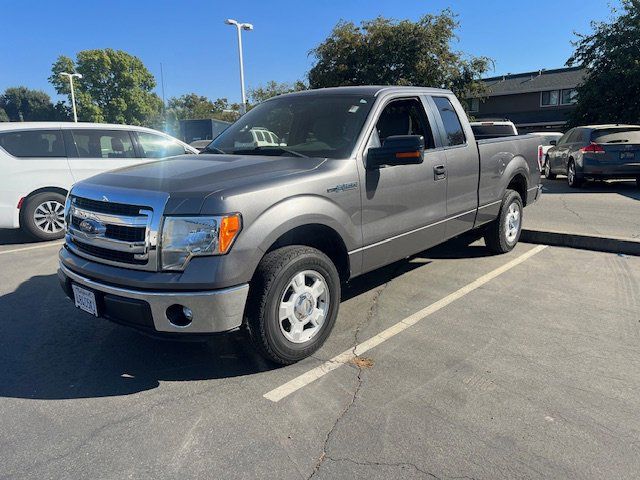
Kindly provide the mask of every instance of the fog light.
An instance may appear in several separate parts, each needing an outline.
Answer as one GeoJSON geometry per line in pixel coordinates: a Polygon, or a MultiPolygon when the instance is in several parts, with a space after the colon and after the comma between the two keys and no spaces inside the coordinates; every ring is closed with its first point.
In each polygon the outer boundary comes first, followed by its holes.
{"type": "Polygon", "coordinates": [[[188,321],[191,322],[193,319],[193,313],[191,309],[187,307],[183,307],[183,314],[188,321]]]}

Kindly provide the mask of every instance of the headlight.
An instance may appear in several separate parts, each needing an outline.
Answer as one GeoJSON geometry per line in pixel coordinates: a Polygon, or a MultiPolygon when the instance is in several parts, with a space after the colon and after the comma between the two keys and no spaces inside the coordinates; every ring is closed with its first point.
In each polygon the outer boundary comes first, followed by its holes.
{"type": "Polygon", "coordinates": [[[161,248],[161,262],[163,270],[183,270],[191,257],[200,256],[221,255],[227,253],[241,228],[241,218],[239,214],[225,216],[165,217],[162,231],[161,248]]]}

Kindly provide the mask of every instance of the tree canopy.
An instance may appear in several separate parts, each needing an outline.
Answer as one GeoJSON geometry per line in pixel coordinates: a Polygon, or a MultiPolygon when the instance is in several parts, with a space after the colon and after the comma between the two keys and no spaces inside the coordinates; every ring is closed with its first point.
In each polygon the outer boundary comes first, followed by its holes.
{"type": "Polygon", "coordinates": [[[263,86],[249,89],[249,98],[251,103],[256,104],[278,95],[309,89],[308,87],[303,81],[299,80],[293,83],[279,82],[271,80],[263,86]]]}
{"type": "Polygon", "coordinates": [[[82,74],[83,78],[74,80],[75,93],[79,119],[84,121],[122,123],[140,125],[148,123],[150,119],[156,118],[162,110],[162,100],[152,91],[156,85],[155,78],[144,65],[140,59],[124,51],[109,49],[81,50],[77,55],[75,62],[70,57],[60,56],[52,67],[52,74],[48,79],[59,94],[70,96],[69,78],[61,76],[61,72],[76,72],[82,74]]]}
{"type": "Polygon", "coordinates": [[[640,123],[640,53],[640,0],[623,0],[621,13],[614,10],[614,16],[610,22],[591,22],[592,34],[577,34],[578,40],[574,42],[575,52],[568,60],[567,65],[579,65],[587,69],[587,78],[578,89],[578,102],[570,120],[571,124],[576,125],[594,123],[640,123]]]}
{"type": "Polygon", "coordinates": [[[49,96],[45,92],[37,90],[33,90],[23,86],[7,88],[4,93],[0,96],[0,121],[49,121],[66,119],[67,113],[62,105],[54,105],[49,96]]]}
{"type": "Polygon", "coordinates": [[[456,16],[447,8],[436,15],[426,14],[416,22],[406,20],[398,21],[381,17],[363,22],[358,26],[352,22],[339,21],[328,38],[310,52],[316,60],[308,75],[311,88],[347,85],[411,85],[450,88],[459,95],[481,95],[485,90],[479,79],[493,63],[489,58],[468,56],[451,48],[456,37],[455,32],[459,25],[456,16]]]}
{"type": "Polygon", "coordinates": [[[168,102],[168,111],[173,113],[178,120],[189,119],[205,119],[209,118],[227,121],[233,121],[238,118],[235,111],[239,111],[240,104],[230,104],[226,98],[220,98],[212,100],[205,96],[202,96],[195,93],[190,93],[177,97],[170,98],[168,102]]]}

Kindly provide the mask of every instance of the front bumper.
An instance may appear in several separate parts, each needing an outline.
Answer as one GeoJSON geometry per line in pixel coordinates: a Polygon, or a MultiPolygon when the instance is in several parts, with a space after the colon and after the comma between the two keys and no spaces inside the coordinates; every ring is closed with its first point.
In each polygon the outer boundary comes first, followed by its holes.
{"type": "Polygon", "coordinates": [[[73,291],[70,284],[74,283],[95,292],[99,315],[112,321],[145,331],[149,333],[183,334],[205,334],[229,331],[241,326],[249,288],[248,284],[223,289],[206,291],[153,291],[137,290],[110,285],[96,281],[74,272],[60,262],[58,274],[61,285],[66,294],[73,300],[73,291]],[[172,323],[167,313],[169,308],[176,305],[187,307],[193,312],[193,319],[187,326],[180,326],[172,323]]]}

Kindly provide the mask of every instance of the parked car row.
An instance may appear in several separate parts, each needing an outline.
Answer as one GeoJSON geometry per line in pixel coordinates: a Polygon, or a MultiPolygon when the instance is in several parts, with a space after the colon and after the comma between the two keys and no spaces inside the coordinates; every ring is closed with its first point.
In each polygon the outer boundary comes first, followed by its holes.
{"type": "Polygon", "coordinates": [[[155,159],[184,154],[196,154],[198,150],[168,135],[148,128],[120,125],[85,123],[19,122],[0,124],[0,166],[2,173],[0,180],[0,228],[21,228],[37,239],[48,240],[64,237],[64,219],[63,214],[66,195],[74,183],[106,171],[129,166],[155,159]]]}

